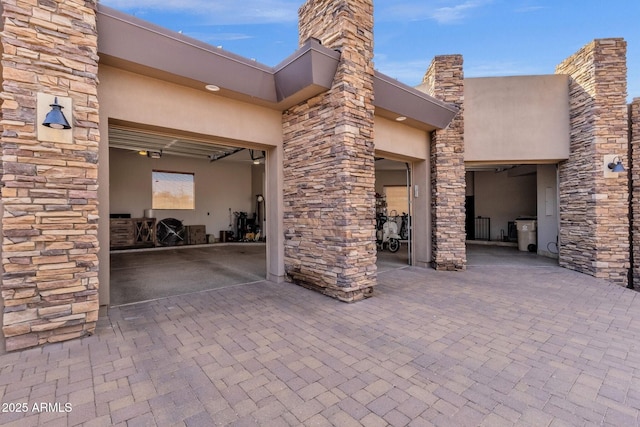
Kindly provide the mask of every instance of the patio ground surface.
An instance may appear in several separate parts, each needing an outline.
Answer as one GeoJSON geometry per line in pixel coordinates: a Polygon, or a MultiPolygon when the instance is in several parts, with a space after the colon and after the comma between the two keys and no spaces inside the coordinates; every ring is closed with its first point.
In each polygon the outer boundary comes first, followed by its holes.
{"type": "Polygon", "coordinates": [[[112,308],[91,337],[0,356],[0,425],[11,426],[153,426],[262,425],[271,426],[425,426],[578,426],[587,425],[638,426],[640,422],[640,296],[637,292],[549,264],[527,265],[493,263],[470,266],[466,272],[443,272],[407,267],[380,272],[375,297],[350,305],[294,285],[262,281],[112,308]]]}

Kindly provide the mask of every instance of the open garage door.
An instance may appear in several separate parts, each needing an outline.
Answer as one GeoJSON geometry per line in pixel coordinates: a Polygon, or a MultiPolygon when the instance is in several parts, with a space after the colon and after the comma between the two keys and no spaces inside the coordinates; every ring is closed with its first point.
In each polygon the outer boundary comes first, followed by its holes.
{"type": "Polygon", "coordinates": [[[376,158],[376,229],[378,253],[378,270],[383,271],[394,268],[404,267],[411,264],[411,250],[412,246],[411,237],[411,196],[410,191],[411,185],[410,181],[411,171],[408,163],[381,158],[376,158]],[[398,250],[394,246],[393,239],[397,239],[399,243],[398,250]]]}
{"type": "Polygon", "coordinates": [[[266,173],[265,166],[266,152],[254,147],[192,135],[114,125],[109,127],[109,162],[110,268],[110,305],[121,305],[174,295],[258,281],[266,278],[266,255],[264,214],[268,201],[265,197],[266,173]]]}
{"type": "Polygon", "coordinates": [[[467,165],[466,180],[466,222],[468,265],[492,265],[509,261],[513,262],[536,263],[539,257],[544,265],[551,259],[555,264],[558,256],[557,239],[559,226],[557,170],[555,164],[522,165],[514,164],[475,164],[467,165]]]}

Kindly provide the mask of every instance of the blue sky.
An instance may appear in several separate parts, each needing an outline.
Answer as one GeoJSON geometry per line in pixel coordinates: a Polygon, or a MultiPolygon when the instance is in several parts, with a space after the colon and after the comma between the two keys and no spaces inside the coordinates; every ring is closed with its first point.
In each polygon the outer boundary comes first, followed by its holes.
{"type": "MultiPolygon", "coordinates": [[[[640,96],[640,2],[631,0],[374,0],[375,18],[375,69],[410,85],[418,85],[434,55],[459,53],[465,57],[465,77],[482,77],[512,75],[553,74],[556,65],[595,38],[621,37],[627,40],[628,100],[640,96]]],[[[298,47],[297,12],[304,0],[101,0],[101,3],[143,19],[271,66],[276,65],[298,47]]]]}

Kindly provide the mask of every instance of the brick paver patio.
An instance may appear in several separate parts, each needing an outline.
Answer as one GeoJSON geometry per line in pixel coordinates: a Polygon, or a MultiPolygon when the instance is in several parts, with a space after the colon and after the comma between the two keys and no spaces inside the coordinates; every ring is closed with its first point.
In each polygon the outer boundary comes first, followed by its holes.
{"type": "Polygon", "coordinates": [[[559,426],[590,425],[635,426],[640,424],[640,296],[636,292],[558,267],[472,267],[466,272],[440,272],[410,268],[380,273],[376,297],[354,304],[345,304],[293,285],[262,282],[111,309],[93,337],[0,356],[1,424],[6,426],[67,425],[110,426],[206,426],[210,425],[327,426],[468,426],[559,426]]]}

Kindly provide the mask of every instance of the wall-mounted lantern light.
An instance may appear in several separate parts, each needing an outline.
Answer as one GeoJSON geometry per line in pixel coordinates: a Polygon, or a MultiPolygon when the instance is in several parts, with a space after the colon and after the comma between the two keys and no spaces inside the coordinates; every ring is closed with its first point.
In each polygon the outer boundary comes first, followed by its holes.
{"type": "Polygon", "coordinates": [[[604,177],[617,177],[619,173],[626,171],[620,157],[616,155],[604,155],[604,177]]]}
{"type": "Polygon", "coordinates": [[[44,141],[58,143],[73,144],[74,140],[74,132],[68,130],[72,129],[73,122],[73,102],[71,97],[53,95],[39,92],[36,98],[37,103],[36,108],[36,121],[35,121],[37,137],[38,141],[44,141]]]}
{"type": "Polygon", "coordinates": [[[72,129],[64,114],[62,111],[63,106],[58,103],[58,98],[55,96],[53,104],[50,104],[51,110],[47,113],[45,118],[42,124],[47,127],[55,129],[72,129]]]}
{"type": "Polygon", "coordinates": [[[619,157],[616,157],[614,160],[607,165],[610,170],[615,173],[623,172],[626,170],[625,169],[619,157]]]}

